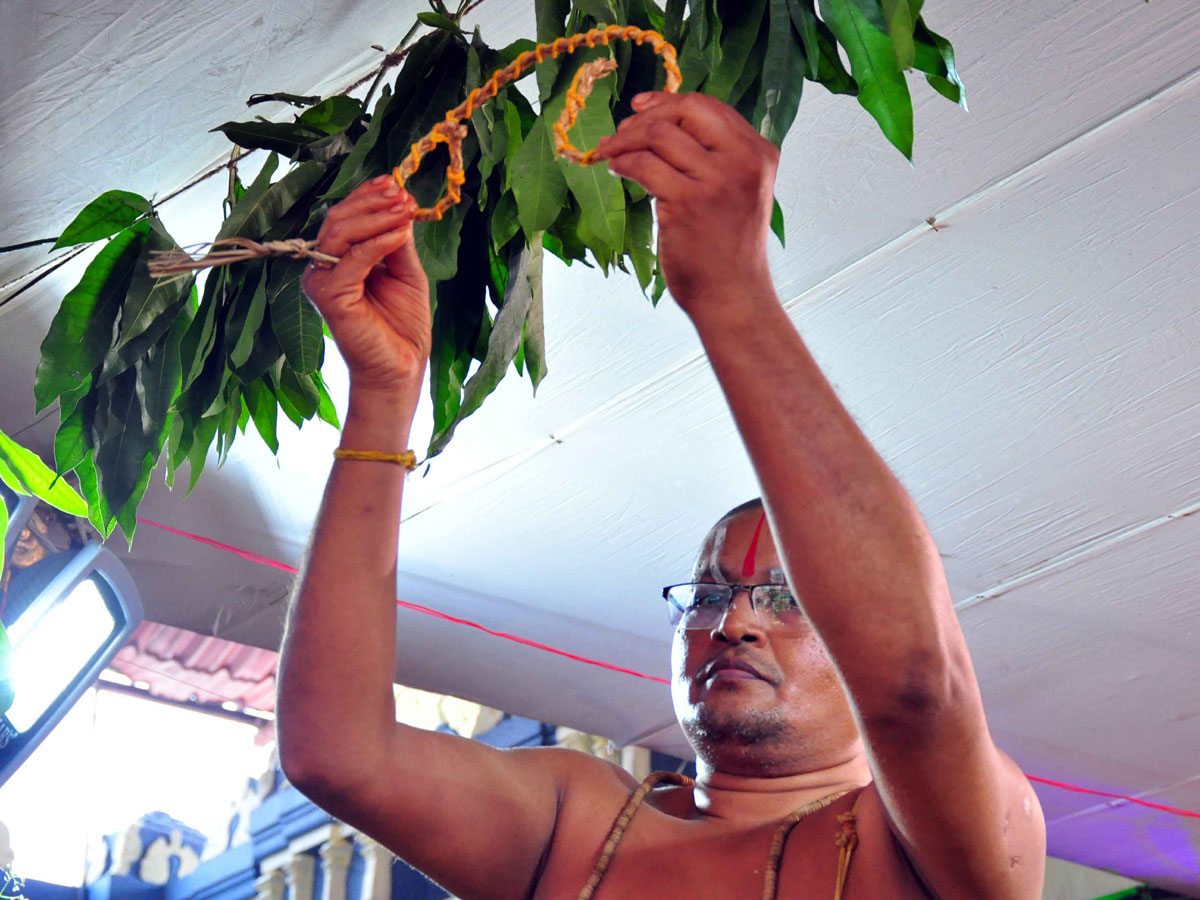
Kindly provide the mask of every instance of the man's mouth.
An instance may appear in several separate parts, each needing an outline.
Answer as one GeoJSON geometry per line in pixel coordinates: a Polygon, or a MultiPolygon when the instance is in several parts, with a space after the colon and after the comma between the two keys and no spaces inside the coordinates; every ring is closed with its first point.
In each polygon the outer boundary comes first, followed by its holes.
{"type": "Polygon", "coordinates": [[[742,657],[722,656],[710,662],[703,668],[699,679],[701,682],[714,683],[725,681],[767,680],[759,669],[742,657]]]}

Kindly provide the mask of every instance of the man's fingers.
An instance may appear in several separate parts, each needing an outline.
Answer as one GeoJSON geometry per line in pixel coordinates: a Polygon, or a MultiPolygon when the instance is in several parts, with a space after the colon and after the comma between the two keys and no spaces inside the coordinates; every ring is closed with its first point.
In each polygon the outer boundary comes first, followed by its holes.
{"type": "Polygon", "coordinates": [[[361,290],[361,286],[373,268],[390,254],[412,240],[411,225],[405,225],[353,244],[341,256],[341,261],[326,273],[328,289],[335,293],[342,293],[349,289],[361,290]]]}
{"type": "Polygon", "coordinates": [[[647,150],[636,150],[608,160],[610,170],[616,174],[632,179],[654,196],[667,198],[677,196],[693,181],[652,152],[647,150]]]}
{"type": "Polygon", "coordinates": [[[417,252],[410,228],[409,233],[409,239],[387,255],[384,260],[388,274],[392,277],[414,287],[422,287],[426,282],[426,276],[417,252]]]}
{"type": "Polygon", "coordinates": [[[322,225],[323,231],[339,222],[355,218],[364,214],[381,211],[406,200],[409,194],[395,182],[391,175],[385,175],[365,182],[329,210],[322,225]]]}
{"type": "Polygon", "coordinates": [[[343,256],[351,246],[404,226],[410,222],[414,204],[409,200],[393,200],[391,206],[378,211],[362,212],[351,218],[339,217],[332,220],[328,216],[318,236],[317,247],[321,252],[336,256],[343,256]]]}
{"type": "Polygon", "coordinates": [[[710,152],[690,134],[682,128],[674,114],[658,115],[647,113],[633,116],[626,119],[617,133],[602,139],[597,146],[597,157],[610,159],[629,153],[640,151],[652,152],[666,163],[689,178],[702,178],[711,164],[708,159],[710,152]]]}
{"type": "Polygon", "coordinates": [[[710,151],[718,151],[730,143],[731,129],[749,129],[750,125],[730,107],[713,97],[698,93],[672,94],[661,92],[650,92],[637,95],[634,99],[632,105],[637,115],[651,117],[667,116],[675,121],[698,142],[710,151]]]}

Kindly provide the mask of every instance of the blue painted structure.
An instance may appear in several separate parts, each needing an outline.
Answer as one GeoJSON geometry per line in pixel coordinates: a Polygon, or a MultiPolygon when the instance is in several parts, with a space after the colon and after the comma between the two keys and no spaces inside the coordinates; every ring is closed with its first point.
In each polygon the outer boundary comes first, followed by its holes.
{"type": "MultiPolygon", "coordinates": [[[[87,885],[72,888],[31,881],[25,893],[29,900],[247,900],[253,898],[262,860],[288,848],[290,841],[336,820],[305,797],[277,772],[278,788],[250,812],[250,840],[205,861],[187,876],[177,878],[178,861],[172,860],[172,878],[164,885],[149,884],[135,877],[105,873],[87,885]]],[[[476,739],[498,748],[555,744],[555,726],[507,715],[494,728],[476,739]]],[[[392,900],[443,900],[447,893],[398,859],[392,862],[392,900]]],[[[163,813],[151,813],[138,823],[144,849],[156,838],[179,828],[183,834],[183,843],[199,854],[203,852],[203,836],[163,813]]],[[[367,862],[356,849],[347,874],[347,897],[354,900],[360,897],[367,862]]],[[[321,897],[323,870],[318,857],[313,897],[321,897]]],[[[110,859],[116,839],[115,835],[106,838],[110,859]]],[[[230,821],[231,831],[237,822],[230,821]]]]}

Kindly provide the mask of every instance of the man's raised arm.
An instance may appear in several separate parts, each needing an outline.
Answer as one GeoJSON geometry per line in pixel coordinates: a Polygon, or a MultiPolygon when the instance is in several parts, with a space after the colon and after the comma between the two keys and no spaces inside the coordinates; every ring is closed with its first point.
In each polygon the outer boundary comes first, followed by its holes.
{"type": "MultiPolygon", "coordinates": [[[[553,751],[499,751],[473,741],[398,725],[392,692],[396,647],[396,555],[405,468],[389,462],[338,460],[333,468],[288,621],[280,665],[277,712],[279,751],[283,772],[303,792],[336,816],[370,835],[457,895],[483,898],[528,896],[554,830],[558,801],[558,758],[553,751]]],[[[332,269],[308,269],[302,286],[326,319],[351,372],[350,401],[341,443],[343,449],[404,453],[429,351],[430,313],[426,280],[411,239],[412,200],[386,176],[364,185],[328,213],[317,246],[343,260],[332,269]]]]}
{"type": "Polygon", "coordinates": [[[633,178],[657,197],[661,260],[672,294],[696,326],[753,462],[789,581],[836,664],[852,702],[893,832],[931,893],[940,898],[1023,900],[1040,897],[1045,831],[1038,803],[1026,779],[990,740],[979,690],[934,543],[908,494],[859,430],[816,365],[774,293],[766,255],[777,152],[732,109],[707,96],[652,94],[635,101],[635,114],[599,146],[614,172],[633,178]]]}

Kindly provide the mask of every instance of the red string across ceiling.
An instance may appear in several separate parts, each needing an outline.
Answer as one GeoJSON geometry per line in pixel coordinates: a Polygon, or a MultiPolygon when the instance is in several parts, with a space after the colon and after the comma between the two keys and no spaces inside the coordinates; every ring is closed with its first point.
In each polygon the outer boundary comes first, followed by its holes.
{"type": "MultiPolygon", "coordinates": [[[[479,630],[491,636],[593,666],[663,684],[670,684],[669,680],[570,652],[516,635],[492,629],[470,620],[450,615],[428,607],[397,599],[397,605],[408,610],[479,630]]],[[[150,520],[138,517],[138,522],[243,558],[247,561],[297,574],[297,568],[254,552],[150,520]]],[[[1065,790],[1134,804],[1182,817],[1200,819],[1200,812],[1159,804],[1126,795],[1087,788],[1069,783],[1044,778],[1025,773],[1029,781],[1065,790]]]]}

